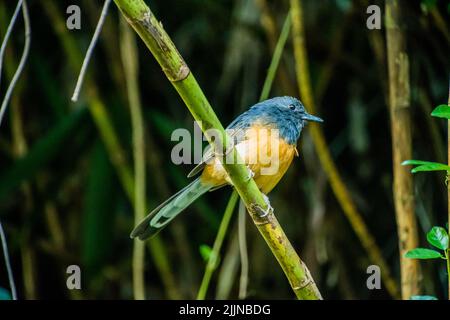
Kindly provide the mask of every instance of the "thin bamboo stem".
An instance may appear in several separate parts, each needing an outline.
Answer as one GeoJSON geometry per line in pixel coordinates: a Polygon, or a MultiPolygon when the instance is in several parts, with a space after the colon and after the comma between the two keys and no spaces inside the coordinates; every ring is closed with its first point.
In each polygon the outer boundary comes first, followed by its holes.
{"type": "MultiPolygon", "coordinates": [[[[276,20],[273,15],[266,0],[255,0],[256,4],[260,10],[261,18],[260,17],[261,24],[266,34],[268,44],[271,52],[274,53],[277,47],[280,43],[280,39],[277,28],[277,24],[276,20]]],[[[289,73],[285,63],[281,63],[278,69],[277,74],[277,80],[280,84],[279,87],[288,95],[294,95],[296,91],[295,87],[290,80],[289,73]]]]}
{"type": "MultiPolygon", "coordinates": [[[[131,168],[127,162],[122,146],[120,144],[118,136],[114,128],[107,109],[101,98],[94,81],[88,75],[85,80],[86,84],[85,88],[88,99],[89,109],[95,124],[106,147],[110,160],[116,171],[123,189],[133,207],[134,207],[134,179],[131,168]]],[[[49,2],[42,6],[44,10],[50,18],[53,24],[55,31],[61,42],[69,64],[73,71],[77,72],[82,59],[78,48],[72,37],[68,36],[64,20],[62,18],[55,3],[49,2]]],[[[148,244],[151,254],[168,294],[177,288],[171,288],[170,284],[175,282],[165,247],[159,237],[155,237],[148,242],[148,244]]]]}
{"type": "Polygon", "coordinates": [[[248,179],[248,169],[240,160],[236,150],[231,145],[229,138],[194,77],[173,43],[153,14],[144,2],[140,0],[114,0],[122,13],[140,36],[162,68],[165,74],[179,94],[209,141],[215,149],[238,160],[231,164],[221,160],[224,168],[228,174],[236,190],[245,204],[256,226],[272,251],[286,275],[295,293],[299,299],[321,299],[321,296],[308,270],[297,254],[287,238],[271,210],[266,216],[261,216],[261,210],[268,210],[268,205],[253,179],[248,179]],[[213,132],[219,134],[213,136],[213,132]]]}
{"type": "Polygon", "coordinates": [[[238,222],[238,226],[239,248],[241,264],[241,272],[239,286],[239,299],[244,299],[247,297],[248,277],[249,270],[248,255],[247,243],[246,238],[246,210],[245,205],[241,200],[239,205],[238,222]]]}
{"type": "Polygon", "coordinates": [[[275,47],[273,55],[267,74],[263,87],[260,98],[261,101],[267,99],[270,93],[272,87],[273,81],[277,72],[280,61],[286,42],[288,38],[291,26],[291,16],[289,12],[286,18],[279,38],[275,47]]]}
{"type": "Polygon", "coordinates": [[[438,29],[439,29],[446,39],[448,45],[450,42],[450,33],[448,29],[448,20],[446,23],[446,21],[442,16],[439,10],[439,6],[435,5],[431,10],[431,15],[438,29]]]}
{"type": "Polygon", "coordinates": [[[411,133],[410,100],[409,65],[405,37],[401,28],[401,9],[399,0],[387,0],[385,8],[386,16],[386,32],[389,81],[389,97],[392,144],[394,184],[393,188],[399,243],[401,280],[402,299],[408,299],[413,295],[420,294],[420,285],[421,275],[418,260],[405,258],[404,253],[418,246],[417,224],[415,214],[413,180],[408,168],[401,165],[402,161],[412,158],[412,142],[411,133]]]}
{"type": "Polygon", "coordinates": [[[233,228],[226,252],[224,253],[222,258],[220,271],[218,273],[215,297],[216,300],[224,300],[228,299],[233,288],[235,284],[235,280],[237,276],[239,264],[239,244],[238,233],[237,228],[239,227],[235,224],[233,228]]]}
{"type": "MultiPolygon", "coordinates": [[[[136,224],[145,217],[146,195],[145,145],[144,138],[144,128],[138,81],[138,59],[135,37],[131,30],[124,20],[121,18],[121,32],[122,36],[121,43],[121,51],[126,83],[131,116],[132,128],[134,168],[134,175],[135,203],[134,212],[136,224]]],[[[134,297],[137,301],[145,299],[145,285],[144,272],[145,246],[143,242],[135,239],[133,245],[133,258],[132,262],[133,272],[133,287],[134,297]]]]}
{"type": "MultiPolygon", "coordinates": [[[[309,129],[311,135],[320,161],[328,177],[332,189],[336,197],[352,227],[367,252],[372,263],[377,264],[382,270],[381,274],[387,289],[391,296],[398,297],[398,291],[397,286],[391,275],[389,268],[383,257],[379,248],[357,209],[342,179],[332,158],[321,127],[312,123],[309,129]]],[[[305,39],[305,35],[303,23],[303,15],[302,2],[298,0],[291,0],[291,11],[293,23],[293,28],[292,32],[297,79],[300,95],[305,105],[309,108],[311,113],[315,114],[315,107],[310,80],[309,67],[305,39]]]]}
{"type": "Polygon", "coordinates": [[[224,213],[216,238],[214,242],[212,251],[207,263],[204,275],[197,296],[197,300],[204,300],[209,286],[210,280],[214,271],[217,267],[219,254],[233,213],[239,196],[237,192],[233,190],[233,192],[230,198],[224,213]]]}
{"type": "MultiPolygon", "coordinates": [[[[193,288],[196,278],[192,271],[194,271],[192,250],[187,241],[185,225],[177,220],[173,222],[173,226],[170,230],[171,234],[174,238],[179,256],[186,262],[185,266],[187,267],[184,273],[188,276],[183,279],[183,286],[186,288],[193,288]]],[[[147,165],[154,176],[153,181],[158,181],[158,187],[154,190],[163,201],[171,195],[167,183],[162,179],[163,173],[160,168],[159,146],[154,143],[154,138],[148,127],[148,123],[146,123],[145,133],[146,157],[148,160],[147,165]]],[[[102,41],[98,44],[103,46],[103,52],[105,53],[107,61],[116,61],[116,52],[120,49],[116,39],[117,34],[113,19],[106,19],[102,28],[102,41]]],[[[109,63],[108,67],[115,85],[122,101],[119,103],[125,103],[127,95],[126,85],[123,80],[123,69],[121,65],[117,63],[109,63]]],[[[182,299],[181,292],[183,289],[175,283],[173,276],[165,279],[165,285],[168,297],[172,299],[182,299]]],[[[85,0],[82,5],[88,8],[88,13],[91,23],[95,24],[99,20],[96,14],[97,8],[97,4],[89,0],[85,0]]]]}

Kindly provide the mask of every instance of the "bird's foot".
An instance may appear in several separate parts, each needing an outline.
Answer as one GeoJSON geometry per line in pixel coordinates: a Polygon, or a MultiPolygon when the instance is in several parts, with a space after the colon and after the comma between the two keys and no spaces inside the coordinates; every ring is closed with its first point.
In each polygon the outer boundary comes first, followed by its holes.
{"type": "Polygon", "coordinates": [[[257,205],[259,217],[262,218],[266,217],[267,216],[271,213],[273,213],[273,208],[270,203],[268,196],[263,193],[262,194],[267,207],[265,210],[258,206],[257,205]]]}

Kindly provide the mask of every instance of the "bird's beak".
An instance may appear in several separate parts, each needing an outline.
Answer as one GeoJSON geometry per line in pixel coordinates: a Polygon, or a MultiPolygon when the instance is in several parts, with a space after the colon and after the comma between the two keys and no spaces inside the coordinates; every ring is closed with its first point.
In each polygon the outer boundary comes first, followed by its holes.
{"type": "Polygon", "coordinates": [[[307,113],[306,113],[301,117],[302,119],[303,120],[311,121],[316,122],[323,122],[323,120],[321,118],[311,115],[307,113]]]}

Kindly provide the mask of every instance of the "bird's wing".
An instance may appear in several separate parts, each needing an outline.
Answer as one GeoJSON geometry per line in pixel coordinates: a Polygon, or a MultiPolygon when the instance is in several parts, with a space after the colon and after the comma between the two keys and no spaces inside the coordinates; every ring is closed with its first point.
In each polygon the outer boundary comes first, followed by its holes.
{"type": "MultiPolygon", "coordinates": [[[[235,147],[239,143],[245,139],[245,130],[249,127],[249,123],[246,118],[247,113],[243,113],[234,120],[226,129],[229,136],[233,141],[235,147]]],[[[210,145],[205,149],[205,153],[200,163],[190,171],[187,177],[190,178],[202,171],[206,164],[210,161],[214,159],[215,155],[210,145]]]]}

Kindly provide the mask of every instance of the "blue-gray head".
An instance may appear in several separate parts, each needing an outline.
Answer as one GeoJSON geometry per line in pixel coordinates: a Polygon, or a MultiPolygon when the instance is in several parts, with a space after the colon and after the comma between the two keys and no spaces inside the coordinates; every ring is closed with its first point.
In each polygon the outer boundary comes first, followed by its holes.
{"type": "Polygon", "coordinates": [[[246,112],[247,114],[246,119],[242,119],[250,122],[251,123],[258,123],[269,126],[278,128],[280,131],[280,137],[284,138],[289,144],[295,144],[299,138],[302,130],[308,121],[323,122],[323,120],[307,113],[304,106],[298,99],[287,96],[282,97],[277,97],[263,101],[254,105],[246,112]]]}

